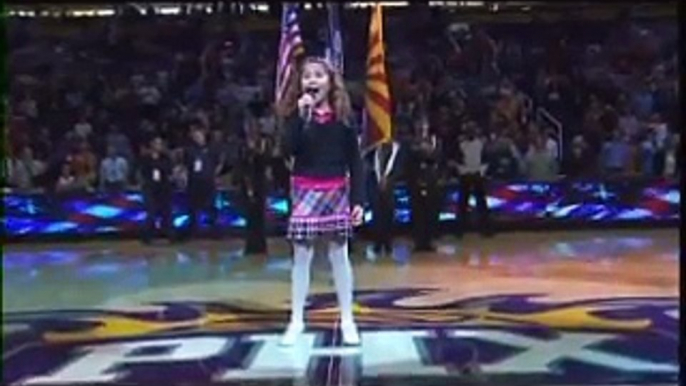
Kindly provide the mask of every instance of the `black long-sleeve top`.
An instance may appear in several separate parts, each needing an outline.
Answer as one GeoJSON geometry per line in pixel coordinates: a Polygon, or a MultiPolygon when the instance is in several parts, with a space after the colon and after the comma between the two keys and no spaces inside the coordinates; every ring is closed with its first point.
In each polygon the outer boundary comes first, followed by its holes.
{"type": "Polygon", "coordinates": [[[436,183],[439,177],[439,172],[438,168],[441,158],[441,144],[437,142],[437,146],[429,149],[423,148],[420,142],[415,142],[410,148],[408,168],[408,181],[410,186],[417,186],[427,184],[432,184],[436,183]]]}
{"type": "Polygon", "coordinates": [[[325,123],[309,122],[306,127],[303,119],[296,115],[289,118],[285,123],[285,131],[282,143],[284,156],[294,156],[293,176],[320,177],[320,178],[343,177],[349,174],[351,195],[350,200],[353,205],[363,205],[365,200],[364,170],[357,137],[354,129],[337,120],[325,123]]]}
{"type": "Polygon", "coordinates": [[[172,171],[172,163],[168,156],[161,154],[156,157],[149,155],[144,156],[140,164],[140,171],[143,182],[143,190],[150,193],[171,193],[173,190],[171,179],[172,171]]]}
{"type": "Polygon", "coordinates": [[[268,155],[256,148],[252,148],[245,142],[240,149],[240,162],[237,171],[240,178],[240,185],[244,194],[247,194],[248,190],[252,190],[256,194],[263,195],[266,190],[266,177],[265,173],[267,168],[268,159],[268,155]]]}
{"type": "Polygon", "coordinates": [[[184,155],[184,162],[188,171],[189,187],[198,184],[203,185],[201,186],[209,185],[213,186],[216,168],[219,161],[218,157],[208,145],[202,146],[194,144],[186,148],[184,155]],[[196,168],[197,165],[200,169],[196,168]]]}

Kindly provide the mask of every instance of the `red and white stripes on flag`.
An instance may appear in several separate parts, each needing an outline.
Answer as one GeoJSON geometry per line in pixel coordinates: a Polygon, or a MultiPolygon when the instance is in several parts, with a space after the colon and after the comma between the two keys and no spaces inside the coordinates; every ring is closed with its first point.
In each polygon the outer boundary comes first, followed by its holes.
{"type": "Polygon", "coordinates": [[[297,58],[304,54],[304,47],[298,20],[298,5],[291,3],[284,3],[283,6],[281,28],[281,34],[276,72],[275,93],[275,99],[278,106],[286,92],[291,77],[295,73],[294,68],[297,58]]]}

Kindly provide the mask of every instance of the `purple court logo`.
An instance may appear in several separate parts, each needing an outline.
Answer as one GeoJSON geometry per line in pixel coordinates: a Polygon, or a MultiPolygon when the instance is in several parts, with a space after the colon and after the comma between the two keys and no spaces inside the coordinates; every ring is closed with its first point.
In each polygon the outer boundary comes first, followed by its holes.
{"type": "Polygon", "coordinates": [[[6,314],[3,323],[3,382],[12,385],[103,384],[224,384],[281,380],[289,385],[298,378],[309,384],[329,384],[334,376],[337,382],[356,383],[365,380],[391,380],[396,385],[430,379],[432,384],[455,384],[456,377],[476,377],[487,379],[489,384],[604,384],[620,382],[638,384],[676,383],[679,369],[677,352],[678,332],[678,299],[673,297],[655,298],[610,298],[557,303],[535,294],[493,296],[462,299],[438,306],[409,306],[414,300],[432,294],[431,288],[357,292],[357,316],[363,343],[358,347],[342,347],[334,325],[337,316],[335,294],[313,296],[308,313],[308,330],[293,348],[279,347],[279,335],[288,317],[284,310],[265,309],[255,305],[199,302],[159,303],[133,310],[71,310],[6,314]]]}

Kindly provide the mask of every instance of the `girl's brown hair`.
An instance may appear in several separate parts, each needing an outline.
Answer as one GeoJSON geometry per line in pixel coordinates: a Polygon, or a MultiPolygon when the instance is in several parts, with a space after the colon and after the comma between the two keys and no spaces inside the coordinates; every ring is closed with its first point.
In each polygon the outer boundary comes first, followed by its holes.
{"type": "Polygon", "coordinates": [[[337,120],[341,121],[346,124],[350,124],[352,112],[350,97],[345,85],[342,75],[331,66],[325,58],[311,57],[307,57],[297,66],[294,74],[287,85],[285,95],[281,102],[277,107],[277,113],[280,119],[284,119],[290,116],[297,108],[297,101],[303,93],[301,83],[301,79],[304,67],[307,64],[314,63],[321,64],[326,70],[329,76],[330,82],[330,90],[327,98],[335,114],[337,120]]]}

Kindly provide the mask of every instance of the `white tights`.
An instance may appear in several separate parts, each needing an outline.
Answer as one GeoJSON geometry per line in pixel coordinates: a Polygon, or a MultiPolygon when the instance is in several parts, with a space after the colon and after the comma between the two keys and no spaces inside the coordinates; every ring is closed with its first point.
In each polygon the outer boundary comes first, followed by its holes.
{"type": "MultiPolygon", "coordinates": [[[[341,324],[345,326],[354,323],[352,306],[353,300],[353,279],[352,270],[348,255],[348,242],[344,239],[330,239],[328,243],[328,255],[332,268],[341,316],[341,324]]],[[[294,247],[294,261],[292,271],[292,289],[291,324],[304,324],[304,308],[310,285],[310,269],[315,250],[313,242],[295,242],[294,247]]]]}

